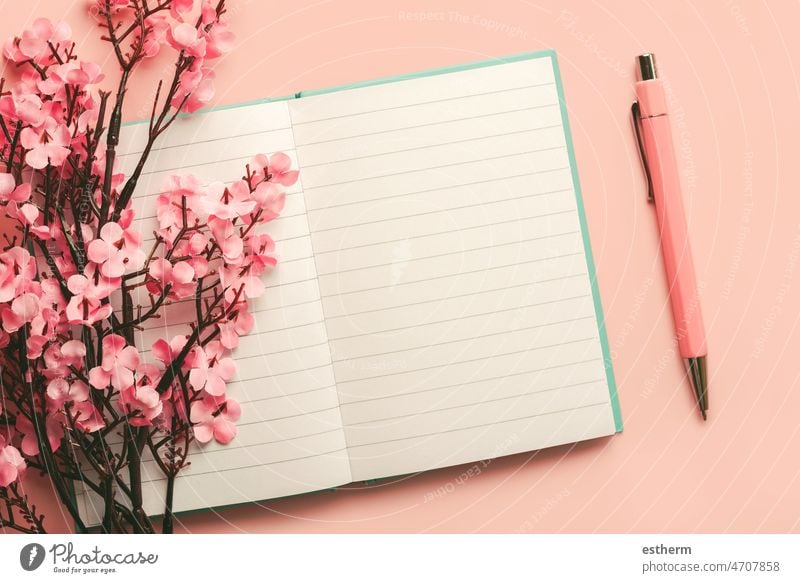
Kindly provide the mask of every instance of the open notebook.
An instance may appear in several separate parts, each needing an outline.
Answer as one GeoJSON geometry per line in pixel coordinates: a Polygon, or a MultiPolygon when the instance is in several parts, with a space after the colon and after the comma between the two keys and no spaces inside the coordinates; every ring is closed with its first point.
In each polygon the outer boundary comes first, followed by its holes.
{"type": "MultiPolygon", "coordinates": [[[[255,501],[319,490],[358,481],[421,471],[609,435],[622,428],[555,53],[546,51],[208,111],[179,120],[161,139],[146,168],[135,205],[143,233],[152,233],[153,200],[169,174],[191,172],[211,180],[234,181],[253,154],[281,150],[293,156],[301,172],[300,182],[290,189],[284,214],[267,228],[276,240],[280,263],[267,279],[268,292],[254,304],[256,327],[235,352],[239,375],[228,391],[243,404],[238,436],[227,447],[214,443],[198,447],[175,487],[176,512],[255,501]]],[[[152,461],[144,463],[146,512],[163,514],[164,481],[152,461]]],[[[147,124],[127,125],[119,155],[126,170],[145,141],[147,124]]],[[[143,348],[159,335],[183,333],[185,326],[178,317],[142,334],[143,348]]],[[[89,523],[98,523],[100,507],[87,492],[78,491],[78,499],[89,523]]]]}

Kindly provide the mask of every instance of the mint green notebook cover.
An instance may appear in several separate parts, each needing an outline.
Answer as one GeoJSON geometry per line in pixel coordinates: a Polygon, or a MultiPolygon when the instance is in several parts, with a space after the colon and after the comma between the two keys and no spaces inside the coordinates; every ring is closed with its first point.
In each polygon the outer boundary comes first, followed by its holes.
{"type": "MultiPolygon", "coordinates": [[[[319,89],[298,92],[284,97],[260,99],[200,110],[193,115],[269,102],[281,101],[353,89],[451,73],[521,61],[543,58],[549,58],[552,63],[559,100],[563,125],[579,214],[585,254],[589,272],[596,317],[602,346],[603,357],[616,431],[621,433],[623,425],[617,388],[613,369],[604,317],[590,241],[583,200],[575,157],[566,103],[560,71],[555,50],[548,49],[439,68],[319,89]]],[[[213,509],[201,509],[179,513],[175,515],[186,515],[201,511],[238,507],[243,504],[235,504],[213,509]]],[[[129,125],[148,122],[146,119],[124,124],[129,125]]]]}

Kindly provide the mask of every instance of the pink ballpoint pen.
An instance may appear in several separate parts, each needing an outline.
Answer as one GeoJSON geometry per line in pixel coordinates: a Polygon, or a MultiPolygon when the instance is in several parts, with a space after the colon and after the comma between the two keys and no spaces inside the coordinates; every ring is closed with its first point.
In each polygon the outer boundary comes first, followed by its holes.
{"type": "Polygon", "coordinates": [[[680,356],[686,360],[688,372],[703,419],[707,419],[708,393],[706,365],[707,347],[683,204],[681,184],[663,83],[657,76],[654,54],[643,54],[638,57],[639,80],[635,85],[637,100],[632,107],[633,122],[648,182],[648,197],[655,205],[663,257],[680,356]]]}

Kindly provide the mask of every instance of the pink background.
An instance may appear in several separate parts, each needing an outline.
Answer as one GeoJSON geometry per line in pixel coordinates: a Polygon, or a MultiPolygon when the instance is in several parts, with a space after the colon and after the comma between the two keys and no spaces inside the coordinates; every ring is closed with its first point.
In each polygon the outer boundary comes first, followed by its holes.
{"type": "MultiPolygon", "coordinates": [[[[479,1],[409,2],[230,0],[230,21],[239,38],[235,51],[217,63],[216,105],[550,47],[559,54],[626,431],[609,439],[432,472],[370,487],[361,486],[181,518],[181,529],[194,532],[800,532],[800,391],[796,390],[800,373],[800,204],[795,173],[800,162],[800,82],[792,56],[800,53],[800,4],[737,0],[654,2],[479,1]],[[709,337],[710,420],[701,422],[676,351],[652,208],[648,204],[629,119],[634,55],[653,50],[670,89],[679,154],[688,187],[687,211],[709,337]]],[[[0,38],[17,33],[39,15],[69,20],[83,55],[114,65],[80,2],[3,0],[0,38]]],[[[166,61],[150,65],[129,99],[128,120],[146,116],[154,79],[168,71],[166,61]]],[[[45,486],[28,480],[52,530],[68,529],[45,486]]]]}

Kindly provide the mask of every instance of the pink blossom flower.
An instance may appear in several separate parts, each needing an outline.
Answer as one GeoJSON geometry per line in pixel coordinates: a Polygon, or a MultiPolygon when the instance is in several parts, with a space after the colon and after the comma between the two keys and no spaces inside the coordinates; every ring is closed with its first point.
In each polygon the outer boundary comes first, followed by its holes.
{"type": "Polygon", "coordinates": [[[54,319],[50,317],[46,319],[41,315],[35,317],[31,323],[30,331],[26,340],[27,357],[30,359],[36,359],[40,357],[44,348],[52,339],[52,335],[47,328],[51,324],[54,319]],[[46,330],[48,335],[43,334],[46,330]]]}
{"type": "Polygon", "coordinates": [[[56,95],[66,97],[65,86],[72,85],[81,88],[96,84],[103,80],[104,76],[99,65],[89,61],[80,61],[74,60],[58,65],[49,67],[47,71],[47,77],[36,82],[39,89],[44,95],[56,95]]]}
{"type": "Polygon", "coordinates": [[[65,124],[59,124],[49,117],[41,128],[28,127],[22,130],[20,137],[20,143],[28,151],[25,157],[25,162],[34,169],[42,169],[48,165],[59,166],[63,164],[70,152],[69,147],[71,139],[69,131],[65,124]]]}
{"type": "Polygon", "coordinates": [[[44,376],[51,379],[67,376],[70,372],[69,366],[80,368],[86,355],[86,346],[80,340],[69,340],[62,344],[54,343],[47,347],[43,354],[45,364],[45,368],[43,372],[44,376]]]}
{"type": "Polygon", "coordinates": [[[48,44],[57,45],[71,37],[71,28],[64,22],[54,23],[46,18],[39,18],[34,21],[32,29],[24,31],[21,37],[7,42],[4,48],[4,55],[12,62],[19,63],[31,59],[38,63],[49,61],[53,58],[48,44]]]}
{"type": "Polygon", "coordinates": [[[10,218],[18,220],[22,225],[28,227],[28,230],[42,240],[47,240],[51,238],[51,231],[49,227],[41,223],[41,214],[37,207],[30,203],[26,203],[19,207],[16,202],[12,201],[6,206],[6,213],[10,218]]]}
{"type": "Polygon", "coordinates": [[[194,433],[197,440],[202,443],[208,443],[212,438],[222,444],[230,443],[237,433],[235,422],[241,417],[241,408],[237,400],[216,397],[208,395],[201,400],[194,402],[191,407],[191,420],[194,425],[194,433]]]}
{"type": "Polygon", "coordinates": [[[195,272],[191,264],[187,261],[181,261],[174,264],[163,258],[152,260],[149,270],[149,274],[153,279],[148,282],[148,290],[154,294],[162,292],[165,288],[170,287],[169,296],[176,299],[182,299],[190,296],[194,294],[196,289],[195,272]]]}
{"type": "Polygon", "coordinates": [[[130,0],[93,0],[95,1],[90,0],[89,14],[92,16],[102,24],[105,25],[105,12],[107,7],[112,16],[119,14],[123,10],[129,7],[130,0]]]}
{"type": "Polygon", "coordinates": [[[268,268],[272,268],[277,264],[277,260],[272,254],[275,249],[275,244],[273,239],[268,234],[263,233],[249,236],[246,243],[251,263],[254,269],[259,275],[268,268]]]}
{"type": "Polygon", "coordinates": [[[227,349],[233,349],[238,346],[240,336],[246,335],[252,330],[254,323],[254,318],[247,309],[247,302],[241,302],[241,309],[237,310],[237,314],[233,320],[224,320],[218,323],[220,334],[220,343],[227,349]]]}
{"type": "Polygon", "coordinates": [[[256,173],[256,178],[260,180],[266,178],[270,181],[287,187],[292,185],[298,180],[299,172],[291,169],[292,163],[291,158],[283,152],[277,152],[268,158],[266,155],[261,154],[254,157],[251,164],[256,173]]]}
{"type": "Polygon", "coordinates": [[[90,242],[87,251],[88,258],[101,266],[100,271],[105,277],[112,278],[121,277],[129,266],[135,269],[141,268],[145,260],[145,253],[140,249],[141,243],[141,233],[132,229],[124,229],[118,224],[114,222],[109,222],[102,227],[99,238],[90,242]]]}
{"type": "Polygon", "coordinates": [[[7,254],[2,254],[0,257],[0,302],[7,302],[13,299],[16,295],[15,274],[14,267],[11,263],[7,254]]]}
{"type": "Polygon", "coordinates": [[[27,358],[32,359],[36,359],[40,357],[45,345],[50,341],[47,337],[40,335],[31,335],[26,339],[27,358]]]}
{"type": "Polygon", "coordinates": [[[100,365],[89,370],[89,382],[96,389],[105,389],[110,386],[121,391],[132,386],[134,382],[134,372],[140,364],[140,359],[138,351],[134,346],[127,345],[125,340],[122,336],[115,334],[109,334],[102,339],[103,358],[100,365]]]}
{"type": "Polygon", "coordinates": [[[87,433],[92,433],[104,427],[105,425],[102,415],[89,399],[82,401],[77,401],[73,402],[70,409],[70,413],[78,429],[87,433]]]}
{"type": "Polygon", "coordinates": [[[10,333],[15,332],[38,315],[40,310],[39,297],[33,293],[24,293],[15,298],[12,302],[10,306],[6,305],[0,306],[0,316],[4,330],[10,333]]]}
{"type": "Polygon", "coordinates": [[[191,113],[199,109],[213,98],[214,94],[213,80],[215,76],[214,72],[209,68],[201,66],[201,60],[198,59],[192,66],[181,74],[179,89],[176,93],[171,103],[173,107],[178,107],[183,104],[182,110],[186,111],[191,113]]]}
{"type": "Polygon", "coordinates": [[[102,296],[98,293],[97,288],[86,276],[77,274],[70,277],[67,282],[69,291],[73,294],[65,310],[65,314],[69,323],[74,324],[92,325],[109,317],[114,309],[110,304],[101,303],[102,296]]]}
{"type": "Polygon", "coordinates": [[[256,272],[250,264],[243,267],[234,265],[235,266],[223,266],[219,270],[221,284],[226,291],[225,296],[227,301],[233,301],[239,291],[241,290],[245,297],[239,299],[256,298],[261,296],[265,289],[264,283],[261,279],[260,274],[256,272]]]}
{"type": "Polygon", "coordinates": [[[207,193],[206,214],[213,215],[218,218],[228,220],[239,218],[252,212],[256,205],[255,201],[251,199],[249,189],[245,180],[237,180],[227,187],[223,184],[218,182],[208,186],[207,193]]]}
{"type": "Polygon", "coordinates": [[[11,94],[0,97],[0,114],[10,121],[19,121],[37,127],[44,123],[46,116],[42,110],[43,102],[39,96],[25,91],[18,87],[12,89],[11,94]]]}
{"type": "Polygon", "coordinates": [[[244,244],[240,236],[238,229],[235,228],[231,221],[212,216],[208,221],[208,225],[216,243],[222,253],[225,260],[230,263],[237,263],[241,261],[244,248],[244,244]]]}
{"type": "Polygon", "coordinates": [[[160,12],[149,16],[145,21],[148,31],[144,40],[143,53],[146,58],[152,58],[159,54],[162,46],[166,41],[166,36],[167,32],[170,28],[170,24],[166,16],[160,12]]]}
{"type": "Polygon", "coordinates": [[[210,0],[201,0],[201,22],[204,26],[212,23],[218,20],[218,16],[216,11],[215,4],[210,0]]]}
{"type": "Polygon", "coordinates": [[[0,255],[0,302],[7,302],[13,300],[18,294],[28,290],[35,278],[36,268],[35,260],[30,255],[26,249],[19,247],[13,247],[0,255]]]}
{"type": "Polygon", "coordinates": [[[205,194],[200,179],[193,175],[189,174],[181,176],[171,175],[165,181],[162,194],[156,199],[156,215],[162,235],[168,240],[172,240],[172,235],[182,227],[184,199],[187,213],[187,221],[191,223],[205,205],[205,194]]]}
{"type": "Polygon", "coordinates": [[[130,414],[129,423],[134,426],[152,426],[152,420],[162,413],[162,403],[160,395],[155,389],[155,385],[160,377],[158,369],[153,365],[144,364],[137,372],[137,382],[129,387],[120,391],[120,402],[125,412],[130,414]]]}
{"type": "Polygon", "coordinates": [[[120,401],[124,410],[131,415],[128,421],[132,426],[150,426],[154,418],[161,414],[163,406],[158,393],[153,385],[143,385],[141,386],[134,385],[120,392],[120,401]]]}
{"type": "Polygon", "coordinates": [[[18,479],[24,472],[26,468],[26,464],[17,448],[7,443],[5,438],[0,434],[0,486],[6,487],[18,479]]]}
{"type": "Polygon", "coordinates": [[[170,14],[175,20],[182,21],[184,15],[192,11],[194,7],[194,0],[173,0],[170,7],[170,14]]]}
{"type": "Polygon", "coordinates": [[[167,31],[167,41],[176,50],[183,51],[192,56],[200,58],[205,57],[206,47],[206,40],[193,25],[185,22],[180,22],[167,31]]]}
{"type": "Polygon", "coordinates": [[[198,347],[193,350],[192,368],[189,375],[189,380],[196,391],[204,390],[209,394],[215,396],[224,396],[227,386],[227,382],[232,379],[236,371],[235,363],[231,357],[222,357],[210,344],[206,349],[198,347]]]}
{"type": "Polygon", "coordinates": [[[155,357],[166,365],[168,365],[174,360],[184,347],[187,341],[187,337],[183,335],[177,335],[168,343],[163,339],[157,339],[152,346],[152,352],[155,357]]]}
{"type": "MultiPolygon", "coordinates": [[[[31,420],[20,414],[16,420],[16,430],[23,435],[21,446],[22,451],[25,455],[32,456],[38,455],[40,451],[36,431],[31,420]]],[[[53,451],[57,451],[60,447],[64,431],[63,430],[62,419],[59,415],[47,414],[45,422],[45,429],[50,447],[53,451]]]]}
{"type": "Polygon", "coordinates": [[[265,222],[272,220],[280,215],[285,205],[286,195],[278,187],[275,183],[269,182],[262,182],[257,185],[255,190],[252,194],[253,199],[262,211],[262,217],[265,222]]]}
{"type": "Polygon", "coordinates": [[[163,190],[172,194],[174,198],[186,197],[190,201],[190,206],[194,206],[194,197],[199,197],[203,195],[202,188],[202,182],[200,178],[192,174],[186,174],[182,175],[171,175],[166,178],[164,183],[163,190]]]}
{"type": "Polygon", "coordinates": [[[205,53],[205,59],[211,59],[216,58],[231,51],[234,47],[235,35],[231,32],[226,24],[222,22],[218,22],[210,31],[204,34],[206,42],[205,53]]]}
{"type": "Polygon", "coordinates": [[[17,186],[13,176],[7,173],[0,173],[0,202],[7,202],[24,203],[29,200],[31,192],[31,185],[28,183],[24,183],[17,186]]]}
{"type": "Polygon", "coordinates": [[[81,402],[86,401],[89,397],[89,388],[84,382],[77,380],[70,382],[62,378],[57,378],[50,381],[47,386],[46,393],[52,404],[58,409],[68,402],[81,402]]]}

